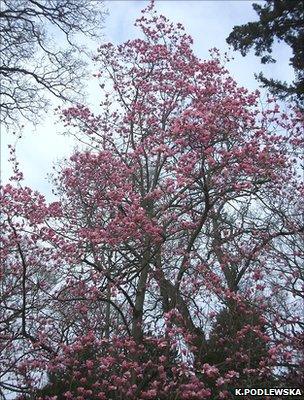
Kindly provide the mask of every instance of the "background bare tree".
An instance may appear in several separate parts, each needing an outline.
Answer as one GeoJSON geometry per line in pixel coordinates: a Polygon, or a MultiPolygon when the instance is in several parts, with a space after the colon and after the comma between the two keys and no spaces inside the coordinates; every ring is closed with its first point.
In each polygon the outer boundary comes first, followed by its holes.
{"type": "Polygon", "coordinates": [[[18,124],[25,119],[35,123],[46,109],[50,98],[49,94],[65,101],[75,99],[81,92],[83,79],[85,75],[85,60],[79,56],[83,49],[77,44],[75,34],[95,38],[101,33],[105,12],[103,0],[2,0],[0,7],[1,42],[0,46],[1,54],[0,74],[1,84],[1,111],[0,122],[7,127],[18,124]],[[55,37],[57,42],[61,41],[60,46],[55,43],[55,37]]]}

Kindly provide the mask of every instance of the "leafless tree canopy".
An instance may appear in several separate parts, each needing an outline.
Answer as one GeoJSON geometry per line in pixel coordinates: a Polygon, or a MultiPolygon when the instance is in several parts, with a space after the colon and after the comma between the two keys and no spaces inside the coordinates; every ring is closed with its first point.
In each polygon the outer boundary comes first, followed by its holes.
{"type": "Polygon", "coordinates": [[[0,122],[7,127],[15,125],[25,119],[33,122],[37,121],[48,104],[49,94],[63,100],[71,100],[81,93],[81,83],[85,73],[85,61],[79,57],[81,48],[76,44],[74,35],[82,34],[93,38],[100,34],[105,13],[102,0],[1,0],[0,18],[1,30],[1,42],[0,46],[1,54],[0,74],[1,84],[1,117],[0,122]]]}

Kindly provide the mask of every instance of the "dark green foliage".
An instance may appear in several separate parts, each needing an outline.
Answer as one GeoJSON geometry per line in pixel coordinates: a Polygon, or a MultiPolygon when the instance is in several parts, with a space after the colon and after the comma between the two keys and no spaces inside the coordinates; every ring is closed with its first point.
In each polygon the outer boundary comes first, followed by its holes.
{"type": "Polygon", "coordinates": [[[236,304],[232,303],[229,307],[224,308],[219,314],[213,327],[208,342],[208,353],[204,358],[204,362],[215,366],[219,369],[221,376],[232,370],[238,372],[240,376],[238,382],[248,387],[259,382],[247,382],[248,375],[244,374],[244,368],[259,370],[260,362],[267,357],[267,342],[263,337],[265,331],[259,315],[255,309],[249,307],[245,310],[239,308],[236,304]]]}
{"type": "Polygon", "coordinates": [[[277,62],[271,55],[273,43],[275,39],[285,42],[292,50],[292,56],[289,61],[295,72],[295,80],[290,84],[270,78],[266,78],[260,73],[258,78],[264,87],[268,87],[270,91],[281,99],[293,99],[302,109],[304,105],[304,0],[268,0],[259,4],[255,3],[252,6],[259,16],[259,21],[255,22],[250,22],[241,26],[235,26],[227,39],[228,44],[231,44],[235,50],[239,50],[244,57],[252,47],[256,55],[261,58],[262,63],[277,62]]]}

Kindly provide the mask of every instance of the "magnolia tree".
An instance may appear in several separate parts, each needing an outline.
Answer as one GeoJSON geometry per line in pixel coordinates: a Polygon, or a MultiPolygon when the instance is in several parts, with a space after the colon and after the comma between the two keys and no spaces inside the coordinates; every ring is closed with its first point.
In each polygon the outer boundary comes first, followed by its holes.
{"type": "Polygon", "coordinates": [[[276,103],[269,99],[266,110],[258,107],[259,95],[238,86],[221,64],[216,50],[209,61],[199,60],[191,50],[192,41],[180,24],[174,25],[156,12],[151,4],[136,22],[143,36],[117,46],[109,43],[99,47],[96,59],[100,72],[96,74],[102,89],[99,116],[80,105],[62,111],[62,120],[85,146],[59,167],[54,178],[58,202],[48,204],[42,195],[22,185],[22,175],[16,162],[12,183],[2,188],[3,260],[1,294],[1,393],[3,398],[13,392],[18,399],[167,399],[230,399],[233,387],[299,387],[303,370],[303,327],[302,310],[304,274],[301,264],[303,232],[301,195],[304,189],[299,174],[303,117],[296,109],[283,114],[276,103]]]}

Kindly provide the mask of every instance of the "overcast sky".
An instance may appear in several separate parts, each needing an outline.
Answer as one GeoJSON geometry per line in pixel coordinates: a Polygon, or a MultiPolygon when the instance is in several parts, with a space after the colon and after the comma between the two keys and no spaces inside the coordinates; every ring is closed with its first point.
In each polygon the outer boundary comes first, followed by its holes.
{"type": "MultiPolygon", "coordinates": [[[[157,0],[156,5],[157,10],[174,22],[181,22],[187,31],[194,39],[194,50],[197,56],[204,59],[209,58],[208,49],[216,47],[222,52],[227,52],[235,57],[227,67],[232,75],[240,85],[253,90],[259,87],[254,78],[254,73],[264,71],[265,75],[289,81],[293,79],[293,72],[288,63],[290,52],[289,48],[283,44],[277,44],[274,49],[274,55],[279,61],[275,64],[262,66],[258,58],[252,53],[245,57],[231,51],[228,47],[225,40],[235,25],[238,25],[258,19],[252,7],[252,1],[241,0],[237,1],[215,1],[157,0]]],[[[52,199],[51,192],[51,186],[46,175],[52,171],[52,165],[57,161],[72,153],[75,144],[72,139],[62,135],[63,129],[62,125],[55,121],[59,118],[55,117],[51,108],[43,122],[34,131],[32,127],[25,127],[22,139],[17,142],[17,157],[25,176],[25,183],[29,186],[40,191],[50,200],[52,199]]],[[[117,1],[112,0],[106,2],[109,13],[105,21],[104,37],[101,41],[120,43],[138,36],[138,30],[133,25],[135,20],[140,14],[140,10],[147,5],[147,0],[131,0],[117,1]]],[[[6,183],[10,175],[10,171],[7,161],[7,143],[14,144],[15,140],[12,136],[3,135],[1,148],[2,182],[6,183]]],[[[88,88],[88,101],[92,104],[97,103],[99,90],[98,84],[92,79],[88,88]]],[[[91,72],[97,71],[95,66],[91,72]]],[[[92,46],[97,47],[98,43],[92,46]]]]}

